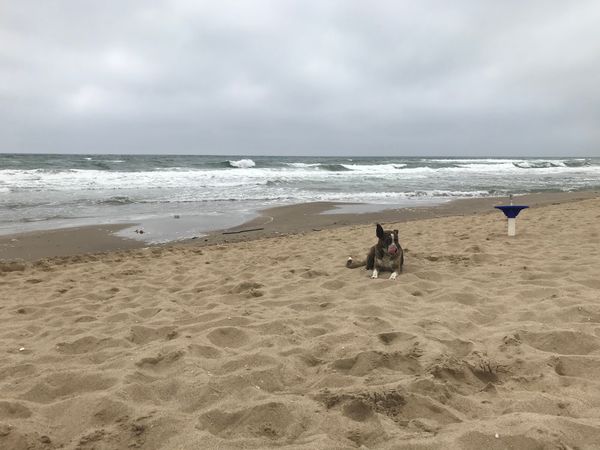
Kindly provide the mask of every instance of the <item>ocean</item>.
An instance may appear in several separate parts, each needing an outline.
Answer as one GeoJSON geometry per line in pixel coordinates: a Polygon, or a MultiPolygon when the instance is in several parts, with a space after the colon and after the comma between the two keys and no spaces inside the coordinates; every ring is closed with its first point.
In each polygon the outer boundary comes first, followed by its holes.
{"type": "MultiPolygon", "coordinates": [[[[123,155],[80,155],[0,154],[0,234],[96,224],[132,223],[150,232],[143,237],[154,243],[199,236],[211,230],[237,225],[256,216],[258,210],[279,205],[319,201],[369,204],[372,208],[407,207],[433,205],[459,198],[501,196],[538,192],[587,190],[600,188],[600,158],[486,158],[328,157],[123,155]]],[[[123,234],[132,237],[131,229],[123,234]]]]}

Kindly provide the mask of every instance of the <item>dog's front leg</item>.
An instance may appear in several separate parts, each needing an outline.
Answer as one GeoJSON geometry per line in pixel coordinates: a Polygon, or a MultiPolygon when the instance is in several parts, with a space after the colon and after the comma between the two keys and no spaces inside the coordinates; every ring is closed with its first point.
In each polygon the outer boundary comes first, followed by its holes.
{"type": "Polygon", "coordinates": [[[389,278],[390,280],[394,280],[396,279],[398,274],[397,273],[395,270],[394,273],[393,271],[389,278]]]}
{"type": "Polygon", "coordinates": [[[378,277],[378,270],[375,268],[374,267],[371,277],[373,279],[377,279],[378,277]]]}

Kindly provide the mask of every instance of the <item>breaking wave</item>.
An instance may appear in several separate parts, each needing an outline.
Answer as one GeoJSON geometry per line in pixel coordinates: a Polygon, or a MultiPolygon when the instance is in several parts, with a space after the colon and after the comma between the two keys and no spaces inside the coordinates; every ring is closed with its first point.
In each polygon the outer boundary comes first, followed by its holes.
{"type": "Polygon", "coordinates": [[[101,200],[97,202],[98,204],[111,205],[122,205],[136,203],[134,200],[126,196],[114,196],[109,198],[101,200]]]}
{"type": "Polygon", "coordinates": [[[251,168],[256,166],[256,163],[251,159],[243,159],[235,161],[229,160],[228,159],[227,164],[232,168],[251,168]]]}
{"type": "Polygon", "coordinates": [[[564,161],[564,165],[568,167],[587,167],[592,165],[592,164],[591,160],[587,159],[575,159],[571,160],[568,160],[564,161]]]}
{"type": "Polygon", "coordinates": [[[587,159],[573,159],[571,160],[543,160],[523,161],[513,162],[514,166],[519,168],[526,169],[555,168],[574,167],[586,167],[591,165],[591,161],[587,159]]]}
{"type": "Polygon", "coordinates": [[[347,166],[340,164],[319,164],[318,167],[321,170],[335,172],[340,172],[351,171],[352,169],[347,167],[347,166]]]}

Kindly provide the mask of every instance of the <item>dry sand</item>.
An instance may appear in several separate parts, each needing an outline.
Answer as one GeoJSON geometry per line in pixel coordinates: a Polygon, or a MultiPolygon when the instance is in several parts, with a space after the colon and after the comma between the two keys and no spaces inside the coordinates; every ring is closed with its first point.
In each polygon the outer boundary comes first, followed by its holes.
{"type": "Polygon", "coordinates": [[[218,246],[142,249],[29,264],[3,264],[0,279],[0,449],[115,449],[284,448],[505,449],[592,449],[600,446],[600,198],[525,210],[517,220],[517,237],[509,238],[499,212],[461,217],[434,218],[398,224],[402,244],[407,249],[405,271],[396,281],[369,279],[366,270],[344,268],[347,255],[362,256],[374,242],[374,227],[361,225],[218,246]]]}

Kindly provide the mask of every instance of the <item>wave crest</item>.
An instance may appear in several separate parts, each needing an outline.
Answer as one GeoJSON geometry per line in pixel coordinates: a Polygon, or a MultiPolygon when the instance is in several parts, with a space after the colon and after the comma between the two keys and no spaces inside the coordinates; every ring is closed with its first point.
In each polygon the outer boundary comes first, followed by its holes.
{"type": "MultiPolygon", "coordinates": [[[[525,169],[530,169],[551,168],[559,168],[568,166],[564,161],[548,161],[540,160],[538,161],[527,161],[513,162],[513,165],[518,168],[525,169]]],[[[571,166],[576,166],[575,164],[571,166]]]]}
{"type": "Polygon", "coordinates": [[[352,171],[350,170],[353,170],[349,168],[344,165],[340,164],[321,164],[317,167],[321,170],[336,172],[352,171]]]}
{"type": "Polygon", "coordinates": [[[229,166],[229,167],[236,168],[251,168],[256,166],[256,163],[251,159],[243,159],[235,161],[229,160],[227,162],[229,166]]]}
{"type": "Polygon", "coordinates": [[[137,203],[132,199],[126,196],[112,196],[112,197],[98,201],[97,203],[99,204],[112,205],[124,205],[128,204],[137,203]]]}
{"type": "Polygon", "coordinates": [[[564,165],[568,167],[584,167],[591,166],[592,164],[590,159],[575,159],[573,160],[568,160],[564,161],[564,165]]]}

